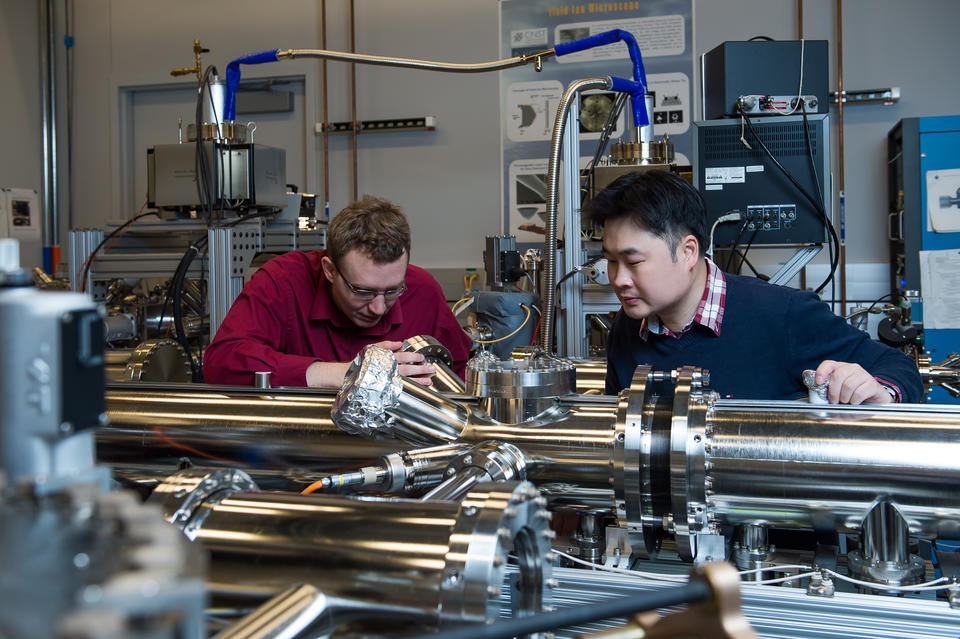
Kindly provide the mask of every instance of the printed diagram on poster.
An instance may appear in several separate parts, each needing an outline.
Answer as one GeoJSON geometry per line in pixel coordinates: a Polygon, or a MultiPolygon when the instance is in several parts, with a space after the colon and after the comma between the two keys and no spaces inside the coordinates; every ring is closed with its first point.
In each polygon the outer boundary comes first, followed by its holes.
{"type": "Polygon", "coordinates": [[[3,188],[0,192],[0,237],[10,237],[25,240],[41,240],[39,201],[36,190],[20,188],[3,188]]]}
{"type": "Polygon", "coordinates": [[[550,141],[555,113],[564,89],[559,81],[548,81],[512,83],[507,90],[507,120],[506,124],[508,139],[515,142],[532,141],[550,141]]]}
{"type": "Polygon", "coordinates": [[[518,242],[535,242],[543,240],[543,232],[523,229],[541,229],[545,227],[547,187],[547,159],[528,159],[514,161],[509,166],[509,199],[510,205],[509,218],[511,227],[507,233],[515,235],[518,242]]]}
{"type": "Polygon", "coordinates": [[[689,128],[692,115],[689,102],[690,90],[690,79],[688,75],[679,73],[648,74],[648,90],[654,94],[654,135],[658,137],[665,135],[677,136],[687,132],[689,128]]]}
{"type": "MultiPolygon", "coordinates": [[[[684,17],[680,15],[664,15],[664,16],[630,18],[623,19],[562,24],[555,27],[555,42],[559,44],[580,39],[615,29],[623,29],[633,34],[644,59],[662,56],[682,55],[686,46],[684,17]]],[[[577,63],[630,58],[626,43],[615,43],[559,57],[557,61],[562,64],[577,63]]]]}
{"type": "Polygon", "coordinates": [[[944,170],[926,171],[927,208],[928,218],[928,230],[938,233],[960,232],[960,169],[948,169],[944,170]]]}
{"type": "MultiPolygon", "coordinates": [[[[508,194],[510,205],[509,217],[510,227],[508,233],[516,236],[517,242],[526,243],[543,243],[547,203],[547,175],[548,163],[547,159],[526,159],[513,161],[509,166],[509,183],[508,194]]],[[[590,157],[580,157],[581,169],[593,159],[590,157]]],[[[562,228],[557,231],[562,235],[562,228]]]]}

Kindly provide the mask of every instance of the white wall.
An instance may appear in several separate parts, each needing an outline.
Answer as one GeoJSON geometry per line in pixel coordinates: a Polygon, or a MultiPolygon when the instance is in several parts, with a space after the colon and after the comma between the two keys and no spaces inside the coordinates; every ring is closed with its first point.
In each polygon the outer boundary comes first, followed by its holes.
{"type": "MultiPolygon", "coordinates": [[[[39,12],[36,3],[1,0],[0,8],[0,97],[0,188],[27,188],[42,193],[43,179],[42,167],[41,88],[39,52],[40,32],[39,12]]],[[[21,246],[21,263],[26,266],[40,265],[40,242],[21,246]]],[[[6,229],[0,229],[0,236],[4,236],[6,229]]]]}
{"type": "MultiPolygon", "coordinates": [[[[196,36],[211,50],[205,61],[219,66],[244,53],[274,48],[320,48],[320,0],[287,0],[270,4],[252,0],[82,1],[75,4],[76,72],[73,219],[74,226],[97,226],[120,213],[120,188],[114,179],[121,161],[117,124],[119,87],[167,83],[169,69],[192,64],[191,43],[196,36]]],[[[499,86],[496,74],[459,75],[358,66],[359,119],[433,114],[440,122],[436,132],[360,136],[359,192],[382,195],[404,205],[414,228],[414,261],[429,268],[474,266],[480,264],[484,235],[500,232],[499,86]]],[[[960,88],[954,68],[960,49],[954,30],[960,22],[960,3],[953,0],[844,0],[844,86],[849,89],[900,86],[904,97],[897,106],[851,106],[844,113],[848,262],[885,263],[886,178],[885,161],[886,133],[900,118],[960,113],[960,88]]],[[[364,53],[463,62],[499,59],[497,0],[357,0],[357,50],[364,53]]],[[[5,153],[0,154],[0,182],[35,188],[41,187],[36,1],[0,0],[0,73],[6,98],[0,104],[5,153]]],[[[695,52],[697,56],[722,42],[765,35],[779,39],[796,38],[798,19],[795,0],[695,0],[695,52]]],[[[806,0],[803,21],[805,38],[830,40],[831,86],[836,86],[836,6],[833,0],[806,0]]],[[[331,206],[334,213],[351,198],[349,137],[331,137],[331,206]]],[[[320,62],[306,60],[244,68],[244,76],[304,73],[307,93],[319,122],[320,62]]],[[[329,63],[330,120],[349,120],[349,88],[345,64],[329,63]]],[[[348,0],[328,0],[328,49],[348,48],[348,0]]],[[[307,132],[308,190],[319,191],[322,173],[319,139],[307,132]]]]}

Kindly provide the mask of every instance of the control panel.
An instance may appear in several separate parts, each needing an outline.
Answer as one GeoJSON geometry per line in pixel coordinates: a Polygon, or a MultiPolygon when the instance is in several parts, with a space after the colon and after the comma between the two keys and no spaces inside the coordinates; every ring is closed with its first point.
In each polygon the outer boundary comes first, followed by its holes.
{"type": "Polygon", "coordinates": [[[747,205],[745,220],[746,224],[745,231],[753,231],[787,230],[792,228],[797,218],[797,204],[752,205],[747,205]]]}
{"type": "Polygon", "coordinates": [[[814,95],[799,96],[795,95],[744,95],[739,97],[738,103],[747,115],[765,115],[769,114],[802,115],[804,108],[808,114],[816,113],[819,103],[818,98],[814,95]]]}

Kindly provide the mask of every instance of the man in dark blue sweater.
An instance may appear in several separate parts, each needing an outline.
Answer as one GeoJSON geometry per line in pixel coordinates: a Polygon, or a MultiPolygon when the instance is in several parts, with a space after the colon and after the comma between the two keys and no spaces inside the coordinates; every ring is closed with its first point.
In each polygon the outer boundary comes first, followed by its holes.
{"type": "Polygon", "coordinates": [[[698,191],[682,178],[662,170],[624,174],[596,196],[587,211],[604,230],[603,248],[611,284],[622,304],[609,337],[606,391],[613,395],[629,385],[637,364],[650,364],[654,370],[668,370],[690,364],[710,371],[710,387],[724,397],[747,399],[792,399],[808,394],[801,377],[804,369],[815,369],[817,383],[829,382],[827,397],[831,403],[922,402],[922,384],[916,365],[903,353],[873,341],[831,311],[814,294],[722,272],[704,254],[708,240],[705,207],[698,191]]]}

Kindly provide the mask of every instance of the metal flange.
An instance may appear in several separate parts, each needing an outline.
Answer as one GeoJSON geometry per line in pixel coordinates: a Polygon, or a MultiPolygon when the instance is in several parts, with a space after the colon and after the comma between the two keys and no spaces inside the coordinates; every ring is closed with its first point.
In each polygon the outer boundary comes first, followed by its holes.
{"type": "Polygon", "coordinates": [[[530,482],[479,483],[462,501],[451,534],[442,577],[440,615],[441,622],[491,621],[499,617],[501,591],[504,580],[507,556],[516,555],[521,575],[518,592],[514,597],[514,616],[539,612],[548,600],[550,589],[558,584],[551,578],[553,561],[551,543],[555,535],[549,527],[550,513],[546,509],[546,501],[530,482]]]}
{"type": "Polygon", "coordinates": [[[210,510],[202,507],[218,503],[234,494],[242,492],[258,492],[258,486],[244,471],[229,469],[210,469],[196,468],[181,471],[170,476],[155,488],[146,503],[159,506],[166,520],[181,529],[186,537],[194,540],[210,510]]]}

